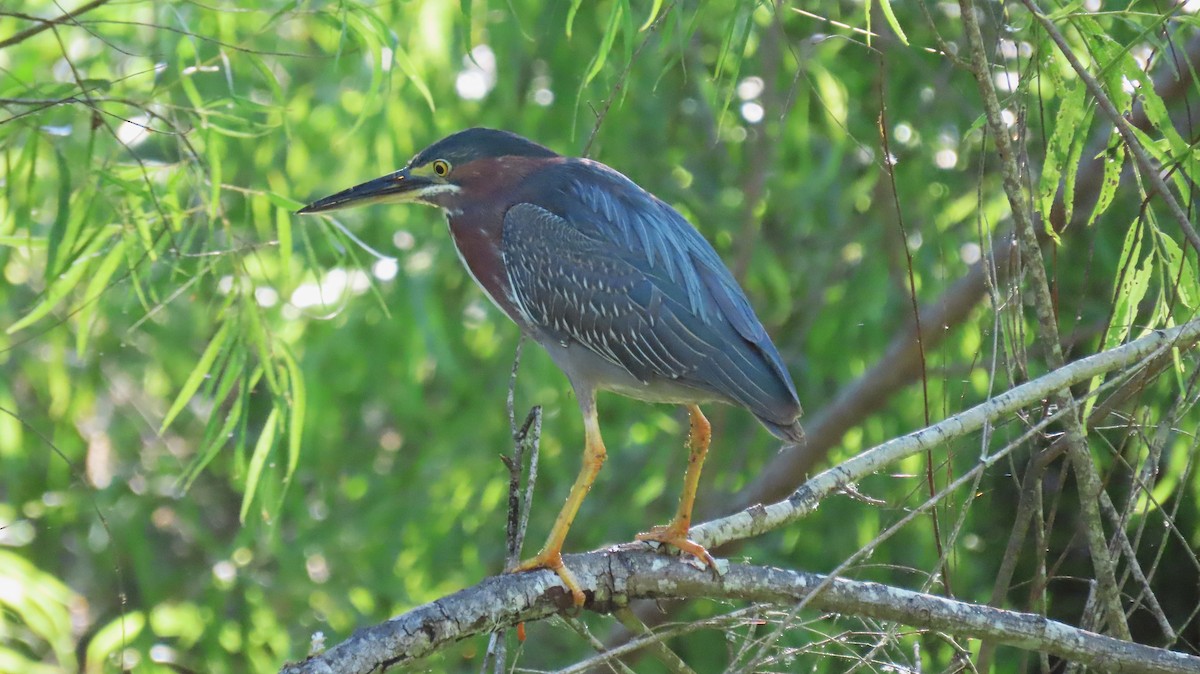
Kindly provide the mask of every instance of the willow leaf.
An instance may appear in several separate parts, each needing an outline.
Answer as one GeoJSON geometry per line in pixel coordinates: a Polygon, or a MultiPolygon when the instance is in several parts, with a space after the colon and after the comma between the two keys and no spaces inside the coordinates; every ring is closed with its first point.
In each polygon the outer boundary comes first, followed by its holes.
{"type": "Polygon", "coordinates": [[[81,357],[86,350],[87,343],[95,313],[100,304],[100,296],[107,286],[111,278],[125,258],[125,239],[121,237],[108,253],[93,274],[83,293],[83,304],[78,315],[78,330],[76,336],[76,351],[81,357]]]}
{"type": "Polygon", "coordinates": [[[246,486],[239,514],[239,520],[244,524],[246,516],[253,501],[262,477],[262,473],[268,457],[275,442],[277,431],[278,409],[272,409],[267,418],[257,442],[251,458],[246,478],[246,486]]]}
{"type": "Polygon", "coordinates": [[[92,241],[64,272],[52,281],[38,304],[25,315],[7,328],[7,334],[13,334],[41,319],[63,302],[66,298],[80,283],[88,271],[92,269],[98,253],[111,238],[107,233],[95,237],[92,241]]]}
{"type": "Polygon", "coordinates": [[[166,414],[159,430],[160,435],[166,430],[186,405],[205,380],[230,333],[230,321],[225,321],[217,331],[188,376],[173,404],[166,414]]]}

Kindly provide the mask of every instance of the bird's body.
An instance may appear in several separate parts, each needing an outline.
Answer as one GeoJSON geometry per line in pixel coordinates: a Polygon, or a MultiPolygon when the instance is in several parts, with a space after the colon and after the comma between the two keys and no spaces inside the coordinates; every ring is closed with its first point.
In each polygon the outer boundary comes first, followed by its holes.
{"type": "Polygon", "coordinates": [[[692,415],[692,450],[696,471],[689,470],[679,512],[672,525],[642,536],[670,543],[711,561],[704,549],[685,539],[693,495],[707,443],[708,426],[696,404],[715,401],[745,407],[779,438],[796,443],[804,437],[798,419],[802,411],[790,375],[746,297],[708,242],[675,210],[611,168],[589,159],[568,158],[511,133],[473,128],[448,137],[419,153],[405,169],[315,202],[300,212],[314,212],[385,200],[421,201],[444,209],[452,239],[465,267],[489,298],[530,337],[542,345],[571,381],[589,428],[585,466],[543,552],[525,567],[553,567],[582,602],[582,595],[557,557],[562,538],[603,459],[604,449],[595,420],[594,392],[603,389],[641,400],[689,405],[692,415]]]}

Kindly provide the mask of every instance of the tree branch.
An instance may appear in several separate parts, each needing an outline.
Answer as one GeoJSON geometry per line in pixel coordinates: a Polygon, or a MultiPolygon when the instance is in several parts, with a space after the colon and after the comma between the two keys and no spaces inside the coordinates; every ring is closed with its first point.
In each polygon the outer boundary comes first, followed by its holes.
{"type": "MultiPolygon", "coordinates": [[[[1200,667],[1200,658],[1106,637],[1037,616],[966,603],[882,585],[772,568],[732,564],[719,578],[682,560],[644,551],[643,544],[633,543],[606,551],[567,556],[566,560],[580,583],[591,592],[590,609],[605,612],[621,609],[634,599],[711,597],[788,604],[804,601],[816,609],[895,621],[917,627],[940,629],[1052,654],[1106,670],[1125,672],[1188,672],[1200,667]]],[[[692,528],[692,538],[704,544],[741,539],[786,524],[813,510],[822,498],[892,462],[980,428],[987,422],[1044,399],[1055,391],[1115,370],[1133,367],[1168,350],[1187,347],[1200,338],[1200,318],[1173,329],[1155,331],[1135,341],[1067,365],[921,431],[887,442],[815,477],[787,499],[692,528]]],[[[362,630],[329,651],[283,668],[281,674],[324,674],[363,673],[419,658],[451,643],[526,621],[538,620],[573,607],[570,595],[551,571],[492,576],[477,585],[418,608],[382,624],[362,630]]]]}
{"type": "Polygon", "coordinates": [[[43,20],[40,24],[26,29],[0,41],[0,49],[19,43],[50,28],[55,25],[69,21],[83,14],[108,3],[111,0],[93,0],[72,11],[63,14],[56,18],[43,20]]]}
{"type": "MultiPolygon", "coordinates": [[[[828,577],[818,574],[739,564],[733,565],[719,578],[682,560],[641,550],[621,549],[565,557],[580,583],[595,589],[590,606],[604,612],[621,609],[634,599],[667,598],[697,598],[734,599],[784,605],[805,601],[818,610],[890,621],[926,629],[943,630],[969,638],[986,638],[1020,648],[1045,652],[1107,672],[1181,674],[1200,669],[1200,657],[1124,641],[1083,630],[1036,615],[982,606],[868,582],[828,577]]],[[[321,654],[283,667],[280,674],[364,674],[420,658],[442,647],[470,637],[569,610],[571,598],[551,571],[492,576],[475,586],[417,608],[380,625],[359,630],[350,639],[321,654]]]]}
{"type": "Polygon", "coordinates": [[[786,499],[769,505],[754,505],[741,512],[692,527],[689,535],[692,539],[707,547],[755,536],[800,518],[816,509],[822,499],[894,462],[982,428],[985,423],[1007,416],[1028,405],[1045,400],[1056,391],[1087,381],[1093,377],[1132,365],[1174,347],[1185,348],[1200,338],[1200,318],[1178,327],[1157,331],[1127,344],[1081,359],[1007,391],[991,399],[928,427],[883,443],[813,477],[786,499]]]}

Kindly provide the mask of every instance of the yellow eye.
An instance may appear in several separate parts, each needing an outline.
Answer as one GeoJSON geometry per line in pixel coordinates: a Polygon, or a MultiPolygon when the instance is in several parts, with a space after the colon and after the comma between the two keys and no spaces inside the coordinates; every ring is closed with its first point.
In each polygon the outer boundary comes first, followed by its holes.
{"type": "Polygon", "coordinates": [[[451,167],[449,163],[444,160],[439,159],[434,161],[432,165],[433,171],[438,177],[445,177],[450,171],[451,167]]]}

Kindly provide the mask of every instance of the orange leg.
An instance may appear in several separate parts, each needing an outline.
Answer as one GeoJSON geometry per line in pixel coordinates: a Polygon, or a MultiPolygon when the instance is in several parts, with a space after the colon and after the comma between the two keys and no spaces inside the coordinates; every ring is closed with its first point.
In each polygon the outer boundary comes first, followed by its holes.
{"type": "Polygon", "coordinates": [[[518,565],[513,571],[525,571],[539,569],[553,570],[572,594],[575,606],[583,606],[585,596],[573,574],[564,565],[561,556],[561,548],[572,522],[606,458],[606,451],[600,434],[595,406],[589,395],[589,399],[581,398],[580,403],[584,416],[586,439],[583,466],[555,522],[547,540],[538,554],[518,565]]]}
{"type": "Polygon", "coordinates": [[[653,527],[650,531],[639,534],[636,538],[641,541],[654,541],[671,545],[700,559],[711,568],[716,569],[716,562],[704,547],[688,539],[692,511],[703,464],[711,439],[711,426],[697,405],[693,404],[688,406],[690,415],[689,450],[689,460],[684,480],[684,486],[675,517],[669,525],[653,527]]]}

